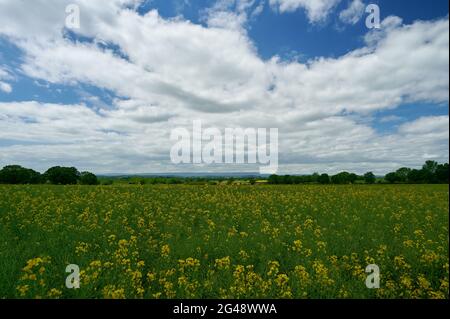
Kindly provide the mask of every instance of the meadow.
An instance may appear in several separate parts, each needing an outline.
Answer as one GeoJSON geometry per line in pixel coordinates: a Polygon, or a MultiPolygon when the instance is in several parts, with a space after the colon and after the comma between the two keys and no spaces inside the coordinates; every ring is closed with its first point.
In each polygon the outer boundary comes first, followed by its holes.
{"type": "Polygon", "coordinates": [[[448,185],[289,185],[196,185],[32,186],[16,186],[0,185],[0,298],[271,298],[449,298],[449,218],[448,185]],[[368,264],[378,264],[381,274],[380,289],[368,289],[365,284],[366,276],[365,269],[368,264]],[[68,264],[77,264],[81,271],[80,289],[67,289],[65,285],[68,264]]]}

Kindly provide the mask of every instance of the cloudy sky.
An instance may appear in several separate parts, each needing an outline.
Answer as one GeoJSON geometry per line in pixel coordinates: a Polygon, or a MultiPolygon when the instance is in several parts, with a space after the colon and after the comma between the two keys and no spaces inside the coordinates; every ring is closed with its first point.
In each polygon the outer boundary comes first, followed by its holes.
{"type": "Polygon", "coordinates": [[[141,173],[207,171],[255,171],[255,167],[230,165],[196,166],[170,164],[170,133],[173,128],[192,126],[192,120],[202,120],[205,127],[230,128],[279,128],[280,173],[311,173],[315,171],[333,173],[344,170],[362,173],[369,171],[382,174],[403,166],[418,167],[426,160],[448,162],[449,142],[449,21],[447,0],[422,1],[382,0],[50,0],[0,0],[0,165],[17,164],[43,171],[54,165],[74,166],[97,173],[141,173]],[[366,27],[366,5],[376,3],[381,9],[381,28],[373,31],[366,27]],[[76,3],[80,9],[80,29],[66,28],[66,6],[76,3]]]}

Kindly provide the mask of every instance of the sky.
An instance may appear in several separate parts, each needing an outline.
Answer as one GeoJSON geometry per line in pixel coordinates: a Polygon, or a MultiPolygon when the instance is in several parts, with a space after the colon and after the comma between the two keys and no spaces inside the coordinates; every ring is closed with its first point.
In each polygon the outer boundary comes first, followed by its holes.
{"type": "Polygon", "coordinates": [[[419,167],[427,160],[449,162],[449,34],[448,1],[396,0],[50,0],[21,1],[0,0],[0,155],[0,166],[17,164],[43,172],[51,166],[72,166],[97,173],[253,172],[258,169],[255,165],[218,164],[206,165],[174,164],[170,158],[172,130],[181,127],[192,129],[193,120],[201,120],[205,128],[277,128],[279,132],[279,173],[294,174],[351,172],[384,174],[404,166],[419,167]],[[367,6],[375,3],[380,9],[380,29],[369,29],[366,24],[367,6]],[[67,6],[73,4],[79,6],[80,28],[71,28],[66,22],[68,17],[67,6]]]}

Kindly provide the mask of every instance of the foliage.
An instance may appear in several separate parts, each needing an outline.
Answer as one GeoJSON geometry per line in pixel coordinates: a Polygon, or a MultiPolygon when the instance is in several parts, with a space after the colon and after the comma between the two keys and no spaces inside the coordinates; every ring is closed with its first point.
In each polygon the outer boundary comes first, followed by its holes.
{"type": "Polygon", "coordinates": [[[81,185],[98,185],[99,183],[96,175],[92,173],[88,172],[82,172],[79,179],[81,185]]]}
{"type": "MultiPolygon", "coordinates": [[[[395,172],[388,173],[384,178],[383,182],[392,184],[399,183],[406,183],[415,184],[419,183],[426,184],[449,184],[449,164],[439,164],[433,161],[427,161],[420,170],[416,169],[412,169],[404,167],[399,169],[395,172]]],[[[377,182],[377,177],[371,172],[366,173],[364,176],[359,176],[353,173],[346,172],[342,172],[330,177],[326,174],[319,175],[316,173],[313,175],[295,176],[287,175],[283,176],[275,175],[270,176],[268,179],[269,184],[305,184],[312,183],[327,184],[331,182],[333,184],[354,184],[363,181],[367,184],[372,184],[380,182],[380,178],[377,182]],[[326,181],[328,177],[329,182],[326,181]]]]}
{"type": "Polygon", "coordinates": [[[434,161],[427,161],[420,170],[418,169],[401,168],[395,172],[392,172],[386,175],[385,180],[390,183],[413,183],[417,184],[422,183],[435,184],[439,183],[441,184],[445,183],[448,184],[449,180],[449,164],[440,164],[434,161]]]}
{"type": "Polygon", "coordinates": [[[330,178],[328,174],[322,174],[318,179],[318,183],[323,184],[329,184],[331,182],[330,178]]]}
{"type": "Polygon", "coordinates": [[[72,185],[77,183],[80,177],[80,174],[76,168],[72,167],[61,167],[57,166],[49,169],[44,173],[45,180],[53,184],[58,185],[72,185]]]}
{"type": "Polygon", "coordinates": [[[369,172],[364,175],[364,180],[366,184],[374,184],[376,181],[376,176],[372,173],[374,172],[369,172]]]}
{"type": "Polygon", "coordinates": [[[31,169],[24,168],[20,166],[16,165],[12,165],[10,166],[5,166],[0,172],[0,184],[37,184],[41,182],[41,174],[31,169]]]}

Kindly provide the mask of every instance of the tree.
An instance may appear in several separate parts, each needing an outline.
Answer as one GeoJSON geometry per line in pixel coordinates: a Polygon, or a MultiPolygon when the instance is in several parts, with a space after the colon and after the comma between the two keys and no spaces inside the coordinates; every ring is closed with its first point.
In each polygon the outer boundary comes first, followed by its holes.
{"type": "Polygon", "coordinates": [[[445,164],[439,165],[437,169],[436,170],[436,174],[435,172],[437,182],[440,183],[449,183],[449,164],[447,163],[445,164]]]}
{"type": "Polygon", "coordinates": [[[385,179],[387,182],[392,184],[397,182],[398,181],[398,177],[396,173],[394,172],[390,172],[392,173],[388,173],[385,177],[385,179]]]}
{"type": "Polygon", "coordinates": [[[438,170],[439,165],[437,162],[433,161],[426,161],[422,168],[423,179],[425,179],[423,181],[427,183],[436,183],[437,181],[436,174],[437,168],[438,170]]]}
{"type": "Polygon", "coordinates": [[[18,165],[11,165],[9,166],[5,166],[0,172],[0,183],[7,184],[37,184],[41,182],[41,174],[31,169],[28,169],[18,165]]]}
{"type": "Polygon", "coordinates": [[[351,173],[350,175],[349,173],[348,179],[349,183],[354,184],[358,179],[359,178],[358,175],[357,175],[353,173],[351,173]]]}
{"type": "Polygon", "coordinates": [[[293,184],[293,177],[289,175],[285,175],[284,177],[283,175],[283,184],[293,184]]]}
{"type": "Polygon", "coordinates": [[[413,183],[421,183],[425,182],[426,177],[425,174],[426,174],[424,170],[422,170],[412,169],[408,175],[408,182],[413,183]]]}
{"type": "Polygon", "coordinates": [[[372,173],[374,172],[369,172],[364,175],[364,180],[366,184],[374,184],[376,180],[376,176],[372,173]]]}
{"type": "Polygon", "coordinates": [[[357,177],[355,174],[351,174],[347,172],[342,172],[338,174],[331,177],[331,180],[333,184],[347,184],[352,183],[353,178],[355,181],[357,177]],[[352,175],[354,176],[351,176],[352,175]]]}
{"type": "Polygon", "coordinates": [[[88,172],[82,172],[79,179],[80,180],[80,184],[85,185],[98,185],[99,183],[96,175],[92,173],[88,172]]]}
{"type": "Polygon", "coordinates": [[[426,172],[430,173],[431,174],[435,174],[437,169],[438,169],[439,164],[437,162],[433,161],[426,161],[426,163],[424,164],[422,169],[426,172]]]}
{"type": "Polygon", "coordinates": [[[46,171],[44,175],[45,180],[53,184],[58,185],[72,185],[77,184],[80,177],[80,174],[76,168],[72,167],[62,167],[56,166],[58,167],[53,167],[46,171]]]}
{"type": "Polygon", "coordinates": [[[330,182],[330,178],[328,174],[323,174],[319,176],[317,180],[319,182],[317,183],[324,184],[329,184],[330,182]]]}
{"type": "Polygon", "coordinates": [[[399,182],[406,183],[408,180],[408,175],[411,171],[411,169],[409,168],[404,167],[399,169],[395,172],[395,173],[399,182]]]}
{"type": "Polygon", "coordinates": [[[311,177],[310,180],[311,178],[311,182],[316,183],[317,183],[320,176],[319,173],[315,172],[311,177]]]}
{"type": "Polygon", "coordinates": [[[269,176],[268,180],[269,184],[278,184],[278,175],[273,175],[269,176]]]}

